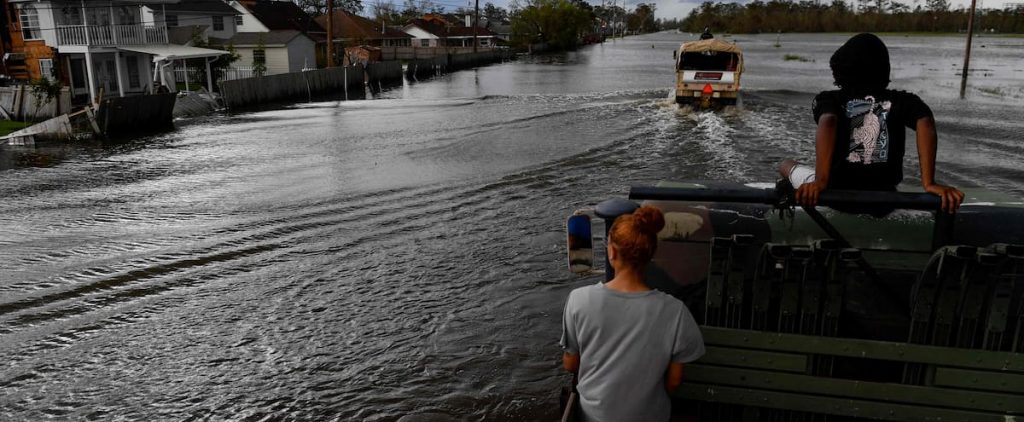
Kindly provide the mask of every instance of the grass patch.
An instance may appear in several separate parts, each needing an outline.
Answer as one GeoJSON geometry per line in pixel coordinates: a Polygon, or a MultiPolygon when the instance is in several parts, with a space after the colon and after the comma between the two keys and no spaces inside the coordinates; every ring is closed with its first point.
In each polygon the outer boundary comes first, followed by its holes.
{"type": "Polygon", "coordinates": [[[1004,92],[999,88],[981,87],[980,86],[979,90],[983,93],[996,96],[1004,96],[1004,92]]]}
{"type": "Polygon", "coordinates": [[[32,124],[19,121],[5,120],[0,120],[0,136],[5,136],[16,131],[24,128],[32,124]]]}
{"type": "Polygon", "coordinates": [[[789,61],[810,62],[812,60],[805,58],[805,57],[793,54],[785,54],[784,57],[784,61],[789,61]]]}

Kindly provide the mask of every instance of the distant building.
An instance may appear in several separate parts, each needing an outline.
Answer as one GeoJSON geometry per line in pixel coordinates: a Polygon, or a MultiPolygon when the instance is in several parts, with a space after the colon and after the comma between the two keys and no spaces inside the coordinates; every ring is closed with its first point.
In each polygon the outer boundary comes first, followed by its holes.
{"type": "Polygon", "coordinates": [[[266,32],[241,32],[237,34],[229,41],[239,56],[236,68],[243,69],[259,62],[265,67],[265,75],[295,72],[317,67],[315,53],[316,43],[307,36],[296,30],[273,30],[266,32]]]}
{"type": "MultiPolygon", "coordinates": [[[[411,46],[413,37],[405,32],[354,14],[349,13],[340,9],[336,9],[333,16],[333,33],[329,37],[335,44],[343,46],[350,46],[367,45],[377,47],[396,47],[411,46]]],[[[315,19],[322,27],[326,27],[327,16],[320,16],[315,19]]]]}
{"type": "Polygon", "coordinates": [[[478,47],[492,47],[496,45],[497,34],[486,28],[471,25],[470,16],[465,16],[464,23],[460,20],[457,24],[451,24],[451,20],[441,16],[428,14],[418,19],[413,19],[402,29],[413,38],[413,45],[417,47],[439,47],[443,46],[454,47],[472,47],[475,33],[478,47]]]}

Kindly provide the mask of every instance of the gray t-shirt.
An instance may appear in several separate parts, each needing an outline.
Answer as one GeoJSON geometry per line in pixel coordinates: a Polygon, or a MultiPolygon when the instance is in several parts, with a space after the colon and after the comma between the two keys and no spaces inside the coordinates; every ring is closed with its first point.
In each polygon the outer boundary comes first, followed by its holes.
{"type": "Polygon", "coordinates": [[[702,356],[705,351],[699,328],[686,306],[679,300],[657,290],[632,293],[619,292],[608,288],[602,283],[574,289],[568,297],[563,316],[563,330],[560,344],[566,352],[580,355],[578,386],[582,410],[587,421],[668,421],[671,413],[671,401],[664,387],[665,374],[670,362],[691,362],[702,356]]]}

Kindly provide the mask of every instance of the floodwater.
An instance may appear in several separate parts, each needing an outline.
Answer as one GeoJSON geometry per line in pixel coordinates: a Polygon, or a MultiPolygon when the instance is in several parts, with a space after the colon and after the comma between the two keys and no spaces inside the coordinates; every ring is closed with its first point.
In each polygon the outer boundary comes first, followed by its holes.
{"type": "MultiPolygon", "coordinates": [[[[404,84],[370,100],[309,103],[270,110],[179,121],[175,132],[117,143],[0,148],[0,419],[185,420],[228,419],[402,420],[553,420],[557,411],[557,389],[567,381],[559,368],[560,311],[568,290],[597,280],[572,276],[565,270],[563,222],[572,210],[662,179],[722,178],[770,182],[774,163],[785,157],[811,157],[813,126],[808,108],[814,92],[831,87],[826,59],[846,36],[810,35],[776,36],[735,36],[747,53],[743,106],[717,114],[682,111],[670,101],[672,50],[690,35],[664,33],[612,41],[566,54],[536,57],[404,84]],[[783,60],[787,53],[807,60],[783,60]]],[[[967,101],[957,99],[963,40],[957,37],[887,37],[894,61],[894,86],[919,93],[935,110],[940,136],[939,181],[977,187],[1023,195],[1024,38],[977,38],[967,101]]],[[[912,147],[906,164],[909,181],[918,174],[912,147]]]]}

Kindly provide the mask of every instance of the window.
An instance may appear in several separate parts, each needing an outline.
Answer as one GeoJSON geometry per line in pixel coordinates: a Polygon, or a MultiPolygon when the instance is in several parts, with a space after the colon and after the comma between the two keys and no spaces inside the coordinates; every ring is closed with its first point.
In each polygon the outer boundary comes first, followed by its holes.
{"type": "Polygon", "coordinates": [[[52,59],[39,59],[39,64],[41,77],[50,80],[54,80],[53,65],[52,59]]]}
{"type": "Polygon", "coordinates": [[[234,17],[235,25],[237,26],[241,26],[244,24],[244,20],[242,15],[237,15],[234,17]]]}
{"type": "Polygon", "coordinates": [[[141,88],[140,79],[140,74],[137,56],[126,56],[126,63],[128,78],[128,84],[130,88],[141,88]]]}
{"type": "Polygon", "coordinates": [[[421,39],[421,47],[429,47],[430,41],[429,39],[421,39]]]}
{"type": "Polygon", "coordinates": [[[266,53],[264,49],[253,49],[253,55],[252,70],[254,75],[259,76],[265,75],[267,70],[266,63],[266,53]]]}
{"type": "Polygon", "coordinates": [[[82,25],[81,9],[78,7],[63,7],[61,10],[60,19],[59,23],[65,25],[82,25]]]}
{"type": "Polygon", "coordinates": [[[223,31],[224,29],[224,20],[223,16],[213,16],[212,19],[213,25],[213,30],[216,31],[223,31]]]}
{"type": "Polygon", "coordinates": [[[128,25],[134,25],[136,22],[136,17],[135,12],[137,9],[126,6],[122,6],[117,9],[117,16],[118,18],[116,22],[117,24],[128,25]]]}
{"type": "Polygon", "coordinates": [[[169,27],[177,27],[178,25],[178,16],[176,15],[166,15],[165,20],[166,26],[169,27]]]}
{"type": "Polygon", "coordinates": [[[34,7],[30,5],[26,5],[21,8],[20,15],[20,21],[22,29],[23,38],[27,40],[41,38],[41,34],[38,13],[34,7]]]}

